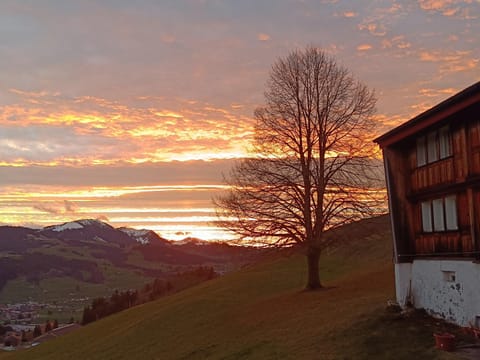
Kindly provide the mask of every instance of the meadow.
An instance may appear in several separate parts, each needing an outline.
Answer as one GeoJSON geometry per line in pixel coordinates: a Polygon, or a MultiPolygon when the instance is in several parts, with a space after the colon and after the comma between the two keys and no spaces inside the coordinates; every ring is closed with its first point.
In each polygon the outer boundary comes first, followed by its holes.
{"type": "Polygon", "coordinates": [[[75,332],[40,345],[32,349],[1,355],[1,359],[221,359],[450,359],[457,359],[456,355],[435,349],[432,334],[440,324],[422,315],[404,318],[386,311],[387,301],[394,298],[394,285],[391,242],[388,220],[383,217],[345,227],[342,231],[336,233],[337,245],[324,253],[321,260],[321,272],[324,290],[309,292],[303,290],[306,277],[305,257],[294,251],[274,253],[262,262],[159,300],[136,307],[88,325],[75,332]]]}

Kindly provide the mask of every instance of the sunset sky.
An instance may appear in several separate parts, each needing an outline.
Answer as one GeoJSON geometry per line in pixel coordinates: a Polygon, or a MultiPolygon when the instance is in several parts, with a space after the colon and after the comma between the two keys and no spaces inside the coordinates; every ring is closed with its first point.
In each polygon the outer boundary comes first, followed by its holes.
{"type": "Polygon", "coordinates": [[[227,173],[233,159],[242,157],[252,135],[253,110],[262,103],[265,84],[272,62],[292,50],[310,45],[321,47],[349,69],[362,81],[376,91],[379,124],[377,135],[423,111],[480,79],[480,0],[356,1],[328,0],[225,0],[131,1],[115,0],[93,1],[44,0],[40,1],[1,0],[0,10],[0,224],[43,226],[80,218],[103,218],[113,225],[151,228],[173,240],[193,235],[207,239],[226,238],[226,234],[208,223],[214,219],[210,197],[222,190],[222,173],[227,173]]]}

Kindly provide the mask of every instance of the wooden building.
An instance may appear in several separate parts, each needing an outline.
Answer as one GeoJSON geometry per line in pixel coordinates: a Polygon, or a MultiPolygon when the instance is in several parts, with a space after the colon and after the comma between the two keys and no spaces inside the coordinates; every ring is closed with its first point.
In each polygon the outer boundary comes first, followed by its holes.
{"type": "Polygon", "coordinates": [[[409,302],[415,306],[424,308],[431,313],[462,325],[480,325],[480,87],[480,81],[376,139],[383,151],[386,178],[394,242],[395,269],[397,300],[402,306],[409,302]]]}

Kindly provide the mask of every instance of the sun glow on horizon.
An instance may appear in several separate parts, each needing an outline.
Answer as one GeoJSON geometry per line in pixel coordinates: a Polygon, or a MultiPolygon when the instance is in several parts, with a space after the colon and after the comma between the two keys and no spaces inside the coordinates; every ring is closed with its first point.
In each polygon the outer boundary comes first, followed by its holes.
{"type": "Polygon", "coordinates": [[[217,219],[211,198],[216,194],[225,191],[228,187],[222,184],[176,184],[170,185],[84,187],[80,189],[76,187],[28,186],[0,188],[0,225],[12,225],[39,228],[87,218],[92,218],[105,221],[115,227],[125,226],[137,229],[147,229],[155,231],[162,237],[171,240],[181,240],[187,237],[194,237],[204,240],[231,240],[233,235],[214,225],[217,219]]]}

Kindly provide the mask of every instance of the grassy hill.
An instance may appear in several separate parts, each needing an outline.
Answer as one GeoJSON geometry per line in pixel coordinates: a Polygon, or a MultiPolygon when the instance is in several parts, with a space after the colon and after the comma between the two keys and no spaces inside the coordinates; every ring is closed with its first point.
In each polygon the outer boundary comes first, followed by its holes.
{"type": "Polygon", "coordinates": [[[322,279],[327,289],[314,292],[303,292],[306,277],[304,256],[277,254],[262,263],[202,284],[198,286],[151,303],[145,304],[94,323],[68,335],[40,345],[33,349],[10,354],[0,354],[1,359],[203,359],[445,359],[451,359],[455,356],[433,348],[432,328],[428,322],[399,319],[385,312],[386,301],[394,297],[391,241],[387,217],[380,217],[345,227],[336,233],[338,246],[325,252],[321,260],[322,279]]]}

